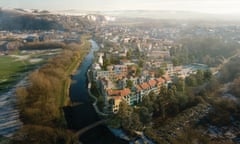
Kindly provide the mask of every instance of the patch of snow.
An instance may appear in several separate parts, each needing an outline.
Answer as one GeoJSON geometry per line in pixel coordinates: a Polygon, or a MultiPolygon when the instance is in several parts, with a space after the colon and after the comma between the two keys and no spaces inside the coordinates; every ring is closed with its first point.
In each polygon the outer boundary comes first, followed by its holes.
{"type": "Polygon", "coordinates": [[[40,58],[33,58],[28,61],[31,63],[37,63],[42,61],[44,59],[40,58]]]}
{"type": "Polygon", "coordinates": [[[29,59],[29,55],[9,55],[12,57],[17,58],[17,60],[22,61],[20,60],[25,60],[29,59]]]}

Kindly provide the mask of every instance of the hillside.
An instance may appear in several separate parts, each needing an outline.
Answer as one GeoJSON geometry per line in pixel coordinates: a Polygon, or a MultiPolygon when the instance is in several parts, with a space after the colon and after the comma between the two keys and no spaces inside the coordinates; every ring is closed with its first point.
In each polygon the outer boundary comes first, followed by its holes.
{"type": "Polygon", "coordinates": [[[96,24],[99,24],[104,23],[108,20],[107,17],[100,15],[93,14],[83,15],[74,15],[56,14],[46,11],[29,10],[17,9],[5,10],[7,9],[0,9],[0,30],[8,30],[12,31],[15,30],[19,31],[28,30],[53,30],[51,29],[59,30],[63,30],[79,32],[86,30],[88,30],[94,28],[96,24]]]}
{"type": "Polygon", "coordinates": [[[29,14],[22,13],[18,12],[10,11],[0,10],[0,30],[44,30],[57,29],[61,29],[63,28],[60,24],[53,20],[48,20],[40,16],[37,17],[33,15],[29,14]]]}

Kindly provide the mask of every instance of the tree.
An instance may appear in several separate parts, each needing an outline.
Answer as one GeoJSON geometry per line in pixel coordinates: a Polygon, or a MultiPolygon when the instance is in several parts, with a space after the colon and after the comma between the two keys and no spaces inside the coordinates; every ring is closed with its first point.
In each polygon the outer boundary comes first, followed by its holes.
{"type": "Polygon", "coordinates": [[[143,59],[139,59],[138,65],[140,65],[138,66],[142,68],[144,63],[144,60],[143,59]]]}
{"type": "Polygon", "coordinates": [[[192,144],[196,143],[201,144],[208,144],[210,140],[208,137],[209,136],[203,135],[199,135],[200,132],[194,129],[190,128],[187,128],[183,130],[185,131],[180,133],[175,137],[170,139],[171,143],[174,144],[192,144]]]}
{"type": "Polygon", "coordinates": [[[149,124],[151,121],[151,115],[147,107],[142,106],[139,111],[140,119],[141,122],[145,125],[149,124]]]}
{"type": "Polygon", "coordinates": [[[193,75],[189,75],[191,76],[186,77],[185,81],[187,85],[192,87],[197,85],[197,81],[195,77],[193,75]]]}
{"type": "Polygon", "coordinates": [[[230,91],[236,96],[240,98],[240,77],[239,77],[235,79],[232,83],[230,87],[230,91]]]}
{"type": "Polygon", "coordinates": [[[159,96],[162,97],[166,97],[168,93],[168,90],[166,86],[161,86],[159,96]]]}
{"type": "Polygon", "coordinates": [[[185,82],[183,78],[178,78],[176,82],[175,83],[177,91],[184,92],[185,86],[185,82]]]}
{"type": "Polygon", "coordinates": [[[206,80],[210,80],[212,78],[212,74],[210,70],[206,70],[205,72],[204,70],[204,79],[206,80]]]}
{"type": "Polygon", "coordinates": [[[202,70],[197,70],[197,72],[195,76],[197,83],[198,84],[202,84],[204,80],[204,74],[202,70]]]}
{"type": "Polygon", "coordinates": [[[166,86],[162,86],[160,90],[159,96],[157,100],[158,103],[160,107],[162,115],[162,118],[165,118],[166,114],[166,108],[169,102],[168,99],[168,90],[166,86]]]}
{"type": "Polygon", "coordinates": [[[142,126],[139,115],[139,114],[135,112],[131,114],[133,115],[130,117],[132,117],[132,121],[131,124],[132,122],[131,129],[138,130],[142,130],[142,126]]]}
{"type": "Polygon", "coordinates": [[[133,111],[132,107],[128,105],[125,101],[122,101],[120,104],[118,114],[117,112],[117,116],[120,120],[121,126],[126,129],[129,129],[131,125],[131,118],[133,111]]]}
{"type": "Polygon", "coordinates": [[[16,133],[16,138],[14,143],[23,144],[29,143],[42,144],[40,143],[49,144],[77,144],[79,139],[75,138],[73,133],[64,131],[65,130],[55,129],[50,127],[34,125],[26,125],[16,133]]]}
{"type": "Polygon", "coordinates": [[[16,94],[18,99],[18,103],[20,107],[20,109],[25,109],[26,99],[27,96],[28,98],[28,90],[27,92],[26,88],[22,87],[20,87],[16,89],[16,94]]]}
{"type": "Polygon", "coordinates": [[[165,74],[165,70],[163,68],[159,68],[158,70],[157,68],[156,74],[155,72],[156,77],[160,77],[164,75],[165,74]]]}
{"type": "Polygon", "coordinates": [[[179,60],[177,58],[173,58],[172,60],[173,66],[178,66],[179,64],[179,60]]]}
{"type": "Polygon", "coordinates": [[[172,97],[176,96],[177,92],[177,89],[175,85],[172,85],[168,90],[168,96],[172,97]]]}
{"type": "Polygon", "coordinates": [[[133,81],[131,80],[127,80],[126,83],[126,88],[132,88],[133,86],[133,81]]]}
{"type": "Polygon", "coordinates": [[[103,61],[103,69],[106,70],[107,69],[107,65],[108,66],[111,64],[109,59],[106,59],[106,57],[103,61]]]}
{"type": "Polygon", "coordinates": [[[140,76],[141,74],[141,68],[137,67],[136,72],[136,76],[140,76]]]}
{"type": "Polygon", "coordinates": [[[61,108],[64,105],[66,93],[62,91],[64,89],[68,79],[67,75],[69,75],[71,66],[77,62],[81,60],[82,56],[87,53],[86,47],[83,48],[72,45],[74,47],[66,47],[63,52],[48,61],[48,63],[39,68],[33,72],[29,76],[29,85],[25,88],[17,88],[16,92],[19,102],[20,109],[21,119],[24,123],[24,127],[19,131],[23,132],[23,139],[15,143],[26,143],[24,138],[32,143],[74,143],[72,142],[67,142],[69,137],[64,140],[64,139],[67,134],[56,128],[61,127],[62,128],[66,126],[64,120],[62,113],[61,108]],[[27,124],[30,127],[26,127],[27,124]]]}
{"type": "Polygon", "coordinates": [[[127,52],[127,58],[130,59],[132,55],[132,53],[129,49],[127,52]]]}
{"type": "Polygon", "coordinates": [[[150,97],[146,95],[146,96],[143,97],[142,102],[142,106],[147,107],[151,113],[152,112],[153,112],[154,109],[153,108],[154,101],[152,101],[150,97]]]}

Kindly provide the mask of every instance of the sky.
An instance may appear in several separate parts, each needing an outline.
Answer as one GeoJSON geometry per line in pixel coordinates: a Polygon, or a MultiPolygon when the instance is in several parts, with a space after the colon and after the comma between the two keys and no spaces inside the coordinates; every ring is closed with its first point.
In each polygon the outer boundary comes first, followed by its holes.
{"type": "Polygon", "coordinates": [[[189,11],[206,13],[225,14],[240,14],[240,0],[0,0],[0,7],[7,8],[21,8],[30,9],[53,10],[67,10],[71,9],[78,10],[103,11],[118,10],[160,10],[183,11],[189,11]]]}

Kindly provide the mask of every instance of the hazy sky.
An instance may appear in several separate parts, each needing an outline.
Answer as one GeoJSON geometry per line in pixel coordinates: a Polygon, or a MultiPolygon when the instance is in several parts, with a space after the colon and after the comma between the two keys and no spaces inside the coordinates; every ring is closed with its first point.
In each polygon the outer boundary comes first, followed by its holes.
{"type": "Polygon", "coordinates": [[[65,10],[69,9],[86,10],[102,10],[100,11],[107,10],[174,10],[189,11],[193,11],[211,13],[240,13],[240,0],[0,0],[0,7],[15,8],[40,9],[51,10],[65,10]]]}

